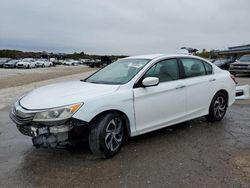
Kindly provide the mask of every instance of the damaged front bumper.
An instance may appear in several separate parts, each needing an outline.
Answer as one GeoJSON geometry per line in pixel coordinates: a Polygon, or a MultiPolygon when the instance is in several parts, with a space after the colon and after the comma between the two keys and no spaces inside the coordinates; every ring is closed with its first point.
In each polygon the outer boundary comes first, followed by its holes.
{"type": "Polygon", "coordinates": [[[67,145],[71,145],[78,137],[78,139],[88,131],[87,122],[81,121],[77,119],[71,118],[70,119],[56,122],[36,122],[32,121],[36,113],[28,111],[27,110],[19,106],[19,108],[13,108],[9,115],[12,120],[16,125],[19,131],[23,134],[32,137],[32,142],[35,147],[63,147],[67,145]]]}

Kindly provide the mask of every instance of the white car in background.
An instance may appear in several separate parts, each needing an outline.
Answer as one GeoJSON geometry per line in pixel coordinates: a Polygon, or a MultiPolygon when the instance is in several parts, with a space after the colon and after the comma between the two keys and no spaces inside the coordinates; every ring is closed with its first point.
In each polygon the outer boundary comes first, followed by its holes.
{"type": "Polygon", "coordinates": [[[37,60],[36,61],[36,66],[39,67],[52,67],[53,65],[54,64],[46,59],[39,59],[37,60]]]}
{"type": "Polygon", "coordinates": [[[36,67],[36,63],[34,59],[32,58],[25,58],[23,59],[16,64],[16,68],[24,68],[28,69],[31,68],[35,68],[36,67]]]}
{"type": "Polygon", "coordinates": [[[81,62],[76,60],[70,59],[66,59],[68,60],[63,61],[63,65],[79,65],[80,63],[81,62]]]}
{"type": "Polygon", "coordinates": [[[80,138],[85,134],[87,135],[90,148],[95,155],[105,158],[111,157],[119,151],[126,137],[130,137],[139,135],[199,117],[206,116],[207,120],[212,122],[222,120],[228,108],[235,100],[235,81],[233,76],[227,71],[222,70],[204,59],[193,56],[176,54],[178,55],[147,55],[124,58],[117,61],[103,68],[87,78],[83,80],[55,84],[42,87],[34,90],[16,102],[15,106],[10,113],[10,117],[16,124],[19,131],[25,135],[31,136],[34,146],[39,147],[60,147],[71,143],[80,138]]]}

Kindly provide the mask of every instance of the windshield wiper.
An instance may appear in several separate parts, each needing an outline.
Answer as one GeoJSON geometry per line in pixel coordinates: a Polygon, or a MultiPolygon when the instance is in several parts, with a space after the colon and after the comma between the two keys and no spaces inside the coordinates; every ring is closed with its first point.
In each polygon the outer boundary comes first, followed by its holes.
{"type": "Polygon", "coordinates": [[[91,81],[81,80],[79,81],[89,82],[87,83],[101,84],[115,85],[119,85],[123,83],[120,83],[113,82],[105,81],[91,81]]]}

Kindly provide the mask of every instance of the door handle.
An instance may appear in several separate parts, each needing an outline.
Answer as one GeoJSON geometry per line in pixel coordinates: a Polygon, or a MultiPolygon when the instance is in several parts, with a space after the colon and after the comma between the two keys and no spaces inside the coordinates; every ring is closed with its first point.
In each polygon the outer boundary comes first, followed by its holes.
{"type": "Polygon", "coordinates": [[[208,80],[211,82],[217,80],[214,78],[212,79],[208,80]]]}
{"type": "Polygon", "coordinates": [[[176,89],[181,89],[187,87],[184,85],[179,85],[181,86],[177,86],[176,89]]]}

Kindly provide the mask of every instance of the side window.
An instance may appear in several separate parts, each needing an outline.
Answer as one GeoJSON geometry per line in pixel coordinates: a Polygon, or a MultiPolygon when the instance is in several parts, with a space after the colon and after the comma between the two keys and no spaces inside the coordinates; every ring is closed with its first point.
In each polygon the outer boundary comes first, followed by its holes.
{"type": "Polygon", "coordinates": [[[212,66],[209,64],[205,62],[203,62],[206,70],[206,74],[209,75],[213,73],[212,66]]]}
{"type": "Polygon", "coordinates": [[[181,61],[183,65],[184,69],[184,70],[186,77],[194,77],[199,76],[206,75],[206,71],[202,61],[197,59],[187,58],[181,58],[181,61]]]}
{"type": "Polygon", "coordinates": [[[143,78],[150,77],[158,77],[160,82],[163,82],[175,80],[179,79],[179,70],[178,66],[177,61],[176,59],[168,59],[170,60],[165,60],[161,61],[153,66],[147,71],[143,77],[143,78]]]}

